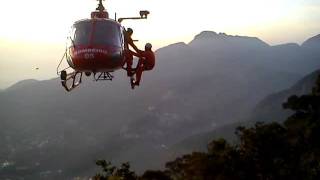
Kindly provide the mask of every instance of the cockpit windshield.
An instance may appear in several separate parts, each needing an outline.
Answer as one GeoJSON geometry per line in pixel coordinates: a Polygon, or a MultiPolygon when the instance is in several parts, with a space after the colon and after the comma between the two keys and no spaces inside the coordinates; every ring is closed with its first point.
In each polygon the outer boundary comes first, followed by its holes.
{"type": "Polygon", "coordinates": [[[120,27],[115,23],[110,21],[97,21],[95,25],[95,29],[94,33],[93,42],[94,45],[108,45],[121,47],[120,31],[120,27]]]}
{"type": "Polygon", "coordinates": [[[97,20],[99,21],[83,21],[78,23],[73,26],[73,36],[72,34],[73,43],[75,46],[80,45],[87,45],[108,46],[112,46],[121,47],[121,30],[120,26],[113,22],[109,21],[103,21],[97,20]]]}
{"type": "Polygon", "coordinates": [[[90,41],[90,37],[92,28],[92,22],[88,21],[85,21],[78,23],[74,25],[74,30],[73,28],[74,34],[73,40],[74,45],[89,45],[90,41]]]}

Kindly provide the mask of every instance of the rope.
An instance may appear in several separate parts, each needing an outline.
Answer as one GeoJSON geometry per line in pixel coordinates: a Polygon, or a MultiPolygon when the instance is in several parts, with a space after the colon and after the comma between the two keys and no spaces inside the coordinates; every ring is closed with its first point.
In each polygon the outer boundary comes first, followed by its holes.
{"type": "MultiPolygon", "coordinates": [[[[57,75],[61,75],[59,73],[62,71],[59,71],[59,68],[62,62],[66,56],[67,52],[67,48],[65,51],[65,52],[62,57],[60,61],[58,66],[57,67],[56,72],[57,70],[57,75]]],[[[70,67],[66,68],[67,69],[70,67]]],[[[64,70],[65,70],[65,69],[64,68],[64,70]]]]}

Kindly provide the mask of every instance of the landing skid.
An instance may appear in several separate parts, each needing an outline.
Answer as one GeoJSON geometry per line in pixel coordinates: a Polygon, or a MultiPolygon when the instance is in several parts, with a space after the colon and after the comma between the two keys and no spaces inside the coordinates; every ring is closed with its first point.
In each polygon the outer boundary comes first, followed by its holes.
{"type": "MultiPolygon", "coordinates": [[[[83,72],[79,72],[75,71],[71,73],[68,74],[66,70],[62,70],[59,74],[60,74],[61,83],[65,90],[69,92],[73,90],[75,88],[79,86],[82,82],[82,80],[83,72]]],[[[93,77],[95,81],[100,81],[107,80],[112,81],[114,77],[111,73],[112,72],[98,72],[100,73],[95,73],[94,72],[93,77]]]]}
{"type": "Polygon", "coordinates": [[[68,73],[64,70],[62,70],[60,76],[62,85],[65,89],[65,90],[69,92],[73,90],[75,88],[80,85],[82,81],[82,77],[83,73],[81,72],[77,72],[75,71],[71,73],[67,74],[68,73]],[[68,85],[69,84],[71,85],[68,85]]]}

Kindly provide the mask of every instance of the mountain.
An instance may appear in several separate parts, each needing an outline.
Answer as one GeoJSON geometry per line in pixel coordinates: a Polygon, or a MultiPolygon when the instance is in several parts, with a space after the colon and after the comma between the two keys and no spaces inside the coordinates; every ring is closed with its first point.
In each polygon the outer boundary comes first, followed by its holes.
{"type": "Polygon", "coordinates": [[[265,48],[269,47],[269,45],[261,40],[255,37],[239,36],[235,36],[224,34],[226,33],[221,33],[217,34],[216,32],[209,31],[205,31],[195,36],[195,38],[188,44],[192,47],[196,48],[200,48],[203,50],[219,50],[221,53],[221,50],[227,50],[231,48],[236,51],[243,50],[253,50],[261,48],[265,48]],[[204,48],[206,47],[212,47],[210,48],[204,48]]]}
{"type": "Polygon", "coordinates": [[[319,51],[320,47],[319,49],[320,43],[320,34],[318,35],[317,35],[306,40],[302,45],[302,47],[307,48],[313,49],[311,48],[318,49],[319,51]]]}
{"type": "Polygon", "coordinates": [[[261,100],[268,95],[288,88],[306,73],[314,68],[305,65],[309,60],[308,53],[303,59],[295,58],[292,66],[283,66],[284,62],[290,62],[291,56],[286,57],[281,49],[292,48],[295,53],[304,52],[303,48],[294,46],[271,47],[257,38],[249,37],[233,36],[211,32],[203,32],[196,36],[194,40],[187,44],[183,43],[176,43],[155,51],[157,60],[155,69],[149,72],[145,72],[140,87],[133,91],[129,88],[129,79],[124,76],[125,72],[116,72],[114,82],[94,82],[87,77],[81,86],[70,93],[64,91],[58,79],[53,79],[44,81],[26,80],[18,83],[0,93],[0,141],[3,145],[0,152],[0,178],[23,176],[27,179],[42,179],[46,177],[56,179],[69,179],[75,176],[85,176],[95,172],[94,160],[104,158],[116,163],[130,161],[135,170],[142,171],[146,169],[161,168],[164,162],[173,157],[169,151],[170,147],[192,135],[210,131],[219,127],[246,119],[261,100]],[[281,56],[276,58],[276,51],[280,51],[281,56]]]}
{"type": "Polygon", "coordinates": [[[318,70],[308,75],[296,83],[295,85],[288,89],[277,93],[272,94],[268,96],[258,104],[256,108],[254,109],[253,114],[251,118],[252,119],[256,121],[261,121],[265,122],[274,121],[280,122],[286,120],[286,116],[287,117],[292,113],[289,111],[287,111],[282,108],[282,104],[288,100],[286,99],[292,95],[297,95],[299,96],[305,94],[309,94],[314,86],[315,83],[317,78],[320,74],[320,70],[318,70]]]}
{"type": "Polygon", "coordinates": [[[221,61],[233,61],[237,62],[237,59],[241,59],[242,64],[244,60],[248,64],[265,68],[272,69],[276,71],[298,74],[304,76],[320,67],[319,59],[320,55],[319,46],[320,48],[319,39],[319,35],[309,39],[300,46],[294,43],[290,43],[273,46],[271,46],[259,39],[255,37],[237,36],[233,36],[222,33],[217,33],[209,31],[204,31],[196,36],[188,45],[190,47],[197,50],[196,57],[203,57],[206,55],[212,56],[221,61]]]}
{"type": "Polygon", "coordinates": [[[232,142],[236,142],[237,140],[235,134],[236,128],[240,126],[251,126],[258,122],[265,122],[265,123],[274,121],[277,122],[282,122],[286,120],[292,113],[291,111],[282,109],[282,104],[292,95],[298,95],[309,94],[314,86],[317,79],[320,75],[320,70],[318,70],[301,79],[291,87],[278,93],[274,93],[268,96],[261,101],[254,109],[250,117],[246,121],[232,123],[221,127],[219,127],[214,130],[198,134],[191,136],[172,146],[169,150],[172,153],[176,156],[183,154],[191,153],[193,151],[206,151],[207,145],[210,142],[214,139],[224,138],[232,142]]]}

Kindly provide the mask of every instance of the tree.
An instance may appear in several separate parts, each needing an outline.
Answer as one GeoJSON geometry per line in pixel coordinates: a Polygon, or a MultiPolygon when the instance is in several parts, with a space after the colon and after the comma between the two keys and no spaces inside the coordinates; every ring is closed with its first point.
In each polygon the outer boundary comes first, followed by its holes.
{"type": "Polygon", "coordinates": [[[295,95],[289,97],[287,102],[283,104],[283,108],[294,110],[294,114],[289,117],[284,124],[288,130],[289,135],[288,139],[290,140],[291,145],[295,150],[295,158],[298,162],[297,164],[297,168],[295,172],[299,172],[302,176],[303,179],[320,179],[320,144],[319,140],[320,134],[320,74],[316,81],[316,86],[312,89],[312,93],[307,95],[303,95],[299,97],[295,95]]]}
{"type": "Polygon", "coordinates": [[[144,173],[141,177],[140,179],[143,180],[172,180],[168,174],[168,172],[160,171],[155,171],[149,170],[145,172],[144,173]]]}
{"type": "Polygon", "coordinates": [[[94,179],[99,180],[135,180],[137,179],[137,175],[132,171],[130,169],[130,165],[127,161],[127,163],[123,163],[120,168],[118,168],[114,166],[111,165],[111,163],[104,160],[98,160],[97,162],[96,160],[96,165],[100,166],[102,169],[102,173],[99,173],[94,176],[94,179]]]}

